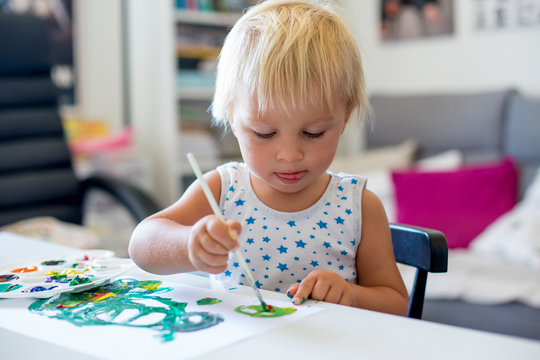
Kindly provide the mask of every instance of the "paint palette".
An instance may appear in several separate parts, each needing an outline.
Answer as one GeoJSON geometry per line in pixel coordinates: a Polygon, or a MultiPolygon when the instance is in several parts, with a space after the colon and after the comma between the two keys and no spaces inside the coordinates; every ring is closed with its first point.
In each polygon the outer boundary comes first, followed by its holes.
{"type": "Polygon", "coordinates": [[[85,250],[57,256],[50,256],[16,262],[10,264],[0,265],[0,298],[11,298],[24,297],[47,298],[59,293],[68,292],[79,292],[105,283],[131,269],[134,265],[131,259],[116,258],[111,250],[85,250]]]}

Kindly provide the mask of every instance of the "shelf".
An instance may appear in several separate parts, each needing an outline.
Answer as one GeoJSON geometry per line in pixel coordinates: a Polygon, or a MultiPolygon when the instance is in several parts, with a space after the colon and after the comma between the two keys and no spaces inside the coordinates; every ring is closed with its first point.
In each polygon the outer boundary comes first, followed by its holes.
{"type": "Polygon", "coordinates": [[[200,45],[177,45],[176,49],[176,53],[177,57],[191,58],[200,59],[216,59],[221,51],[221,47],[216,46],[200,45]]]}
{"type": "Polygon", "coordinates": [[[215,81],[215,74],[205,73],[200,71],[187,69],[185,70],[180,70],[177,75],[176,90],[177,99],[198,100],[207,100],[211,99],[213,94],[215,81]]]}
{"type": "Polygon", "coordinates": [[[232,12],[204,11],[194,10],[189,10],[177,9],[175,18],[177,23],[196,25],[216,26],[227,27],[231,26],[241,17],[242,13],[232,12]]]}
{"type": "Polygon", "coordinates": [[[176,96],[177,100],[209,100],[212,98],[214,91],[213,87],[195,87],[183,86],[181,87],[177,87],[176,96]]]}

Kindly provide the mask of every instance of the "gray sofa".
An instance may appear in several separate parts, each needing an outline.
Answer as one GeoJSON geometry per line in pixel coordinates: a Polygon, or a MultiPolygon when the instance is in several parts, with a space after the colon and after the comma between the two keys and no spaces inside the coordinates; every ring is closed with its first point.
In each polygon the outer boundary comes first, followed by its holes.
{"type": "MultiPolygon", "coordinates": [[[[397,144],[406,139],[415,139],[418,145],[418,159],[452,149],[461,150],[465,163],[471,163],[496,159],[509,154],[515,159],[519,167],[520,197],[540,164],[540,99],[528,98],[513,90],[478,93],[411,95],[393,95],[373,94],[370,99],[374,112],[374,127],[365,132],[365,143],[368,149],[397,144]]],[[[455,300],[429,300],[425,302],[423,319],[430,321],[507,334],[536,339],[540,339],[540,309],[530,307],[520,303],[514,303],[495,305],[481,305],[455,300]]]]}

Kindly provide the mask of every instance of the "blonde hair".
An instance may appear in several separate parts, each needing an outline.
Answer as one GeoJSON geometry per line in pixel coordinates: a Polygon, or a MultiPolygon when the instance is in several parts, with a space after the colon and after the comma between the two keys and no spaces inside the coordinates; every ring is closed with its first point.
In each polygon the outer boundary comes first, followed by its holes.
{"type": "Polygon", "coordinates": [[[212,104],[212,112],[214,123],[228,127],[228,114],[237,98],[243,94],[255,94],[258,104],[259,112],[263,113],[274,102],[288,110],[285,104],[290,101],[293,107],[308,103],[313,105],[323,100],[331,110],[336,99],[341,97],[348,109],[353,110],[361,118],[369,112],[369,104],[366,93],[361,58],[356,41],[341,18],[330,7],[327,1],[291,1],[267,0],[249,9],[237,22],[228,34],[219,57],[217,72],[216,88],[212,104]]]}

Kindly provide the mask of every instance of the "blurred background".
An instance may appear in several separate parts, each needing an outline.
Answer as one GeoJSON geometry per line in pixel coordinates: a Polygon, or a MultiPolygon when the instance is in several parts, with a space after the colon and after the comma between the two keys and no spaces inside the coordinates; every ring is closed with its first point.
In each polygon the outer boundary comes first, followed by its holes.
{"type": "MultiPolygon", "coordinates": [[[[245,8],[256,2],[245,0],[90,0],[0,0],[0,12],[30,14],[47,19],[51,24],[52,57],[54,65],[51,75],[58,89],[58,101],[78,175],[83,177],[96,172],[107,172],[124,178],[144,188],[155,197],[162,207],[176,200],[194,178],[184,155],[190,150],[196,155],[205,171],[225,161],[240,158],[234,138],[212,127],[208,109],[212,95],[216,60],[223,38],[245,8]]],[[[367,84],[369,93],[402,95],[459,92],[495,91],[512,88],[527,96],[540,96],[540,0],[372,0],[368,1],[334,0],[335,4],[356,34],[362,53],[367,84]]],[[[364,151],[363,127],[353,125],[344,137],[339,150],[340,157],[364,151]]],[[[116,226],[123,223],[106,200],[95,200],[89,219],[115,219],[116,226]]],[[[126,225],[125,238],[129,237],[132,225],[126,225]]]]}

